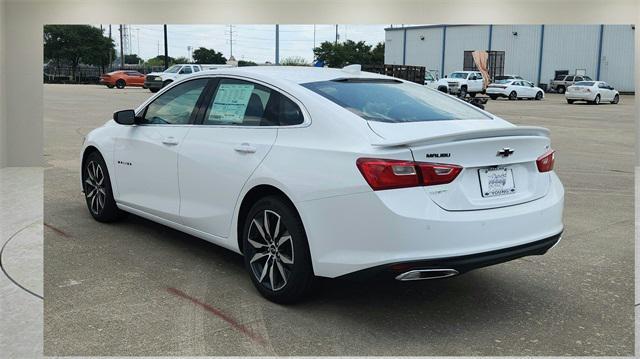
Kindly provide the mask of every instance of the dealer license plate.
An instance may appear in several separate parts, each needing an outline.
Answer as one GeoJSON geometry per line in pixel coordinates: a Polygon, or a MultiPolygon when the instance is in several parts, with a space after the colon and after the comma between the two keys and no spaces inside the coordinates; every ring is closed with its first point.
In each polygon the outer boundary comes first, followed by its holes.
{"type": "Polygon", "coordinates": [[[513,194],[516,192],[512,169],[508,167],[495,167],[491,168],[478,169],[482,194],[483,197],[492,197],[513,194]]]}

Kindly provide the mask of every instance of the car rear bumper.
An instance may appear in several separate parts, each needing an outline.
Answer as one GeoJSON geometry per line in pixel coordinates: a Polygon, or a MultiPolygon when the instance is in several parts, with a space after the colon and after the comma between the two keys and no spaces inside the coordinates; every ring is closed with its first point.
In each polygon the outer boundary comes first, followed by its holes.
{"type": "MultiPolygon", "coordinates": [[[[385,280],[389,280],[393,279],[402,280],[403,276],[413,271],[431,271],[433,274],[437,270],[448,270],[448,273],[444,272],[442,277],[447,277],[462,274],[472,270],[506,262],[527,256],[536,255],[543,255],[560,241],[562,232],[544,239],[512,247],[469,255],[413,261],[392,263],[366,269],[344,275],[340,278],[345,278],[359,280],[368,280],[373,278],[385,280]]],[[[422,279],[434,279],[438,277],[436,276],[429,278],[422,279]]],[[[407,280],[418,280],[416,279],[404,279],[407,280]]]]}
{"type": "Polygon", "coordinates": [[[565,92],[565,95],[566,99],[572,100],[576,100],[593,101],[595,98],[596,94],[595,93],[591,93],[571,92],[565,92]]]}
{"type": "Polygon", "coordinates": [[[307,233],[315,273],[320,276],[337,277],[367,269],[397,263],[434,261],[491,252],[531,244],[557,235],[563,231],[562,217],[564,204],[564,190],[557,176],[552,171],[549,189],[546,195],[533,201],[505,207],[482,210],[448,211],[443,209],[425,195],[424,189],[420,187],[353,194],[297,203],[307,233]]]}
{"type": "Polygon", "coordinates": [[[485,92],[486,92],[487,95],[491,95],[501,97],[508,97],[508,94],[506,89],[494,88],[488,87],[485,92]]]}

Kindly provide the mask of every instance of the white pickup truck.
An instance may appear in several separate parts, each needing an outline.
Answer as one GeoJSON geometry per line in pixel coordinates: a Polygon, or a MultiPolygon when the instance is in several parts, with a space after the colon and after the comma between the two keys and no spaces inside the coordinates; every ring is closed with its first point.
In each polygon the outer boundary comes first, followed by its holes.
{"type": "Polygon", "coordinates": [[[484,90],[483,78],[481,73],[477,71],[456,71],[438,80],[437,85],[438,90],[452,94],[456,94],[463,99],[468,93],[472,98],[478,93],[482,93],[484,90]]]}
{"type": "Polygon", "coordinates": [[[158,92],[160,89],[174,81],[178,80],[185,76],[201,71],[212,70],[218,68],[231,67],[234,65],[218,64],[176,64],[161,72],[153,72],[146,75],[144,83],[144,88],[148,88],[152,92],[158,92]]]}

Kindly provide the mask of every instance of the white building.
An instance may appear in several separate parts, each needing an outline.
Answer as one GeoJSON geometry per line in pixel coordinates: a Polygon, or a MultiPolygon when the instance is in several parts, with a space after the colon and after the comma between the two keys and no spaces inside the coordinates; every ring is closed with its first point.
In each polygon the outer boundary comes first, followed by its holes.
{"type": "Polygon", "coordinates": [[[422,26],[396,27],[385,29],[385,63],[423,66],[439,75],[463,69],[464,51],[475,50],[485,50],[504,51],[504,74],[517,74],[536,83],[548,84],[555,76],[557,71],[567,71],[570,75],[579,70],[585,70],[587,75],[595,79],[606,81],[621,91],[634,91],[634,39],[635,27],[631,25],[426,25],[422,26]]]}

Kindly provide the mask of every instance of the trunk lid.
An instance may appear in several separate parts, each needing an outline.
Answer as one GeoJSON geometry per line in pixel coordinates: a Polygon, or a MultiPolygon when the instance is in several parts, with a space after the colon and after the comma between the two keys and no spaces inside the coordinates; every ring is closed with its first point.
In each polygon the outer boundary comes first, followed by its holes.
{"type": "Polygon", "coordinates": [[[547,129],[536,127],[517,127],[497,118],[493,120],[476,120],[399,123],[386,123],[369,121],[370,128],[382,138],[372,140],[372,145],[386,147],[405,146],[411,150],[415,161],[458,165],[464,168],[454,181],[448,184],[423,187],[427,196],[442,208],[451,211],[478,210],[509,206],[536,200],[544,196],[549,189],[550,179],[549,173],[539,173],[535,160],[551,148],[547,129]]]}

